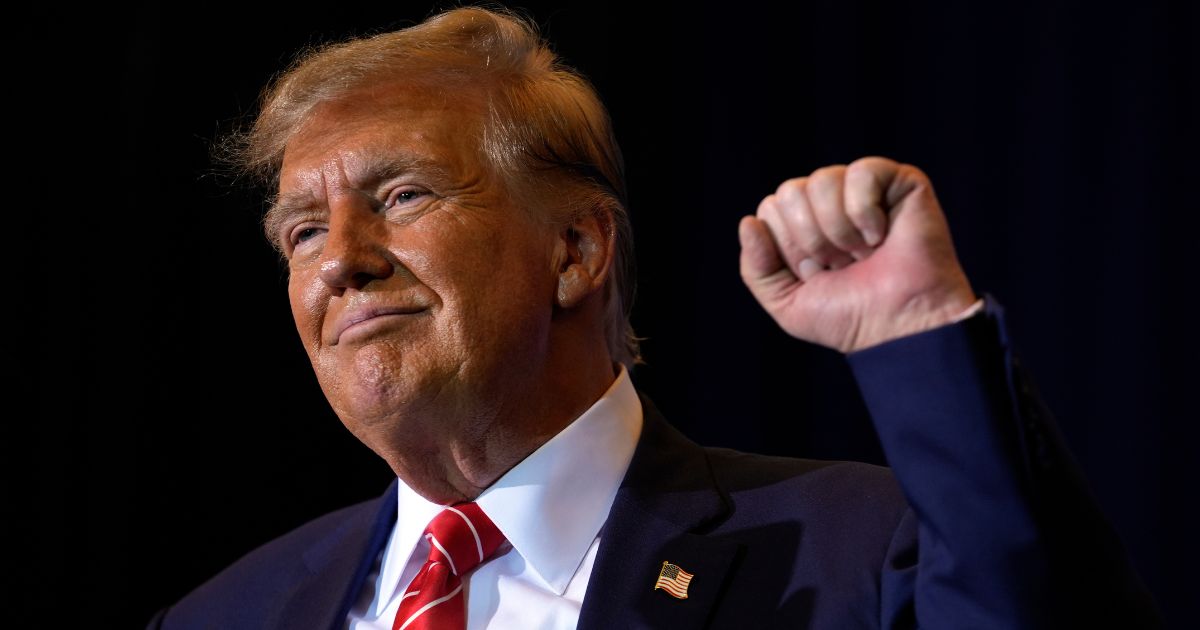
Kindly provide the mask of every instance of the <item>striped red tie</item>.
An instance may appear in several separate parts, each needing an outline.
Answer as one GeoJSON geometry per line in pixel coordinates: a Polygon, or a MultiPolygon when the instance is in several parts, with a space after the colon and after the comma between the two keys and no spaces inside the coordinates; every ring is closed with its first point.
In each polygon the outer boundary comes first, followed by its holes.
{"type": "Polygon", "coordinates": [[[463,584],[462,578],[495,552],[506,538],[475,503],[462,503],[447,507],[430,522],[424,534],[430,545],[428,560],[406,590],[392,628],[398,630],[464,629],[466,624],[465,599],[462,592],[463,584]]]}

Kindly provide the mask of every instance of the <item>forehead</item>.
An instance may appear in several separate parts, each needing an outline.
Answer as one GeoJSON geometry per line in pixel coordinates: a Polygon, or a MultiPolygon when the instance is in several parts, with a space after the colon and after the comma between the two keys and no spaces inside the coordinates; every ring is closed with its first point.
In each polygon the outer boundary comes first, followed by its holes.
{"type": "Polygon", "coordinates": [[[442,88],[411,84],[391,83],[370,86],[353,91],[335,100],[322,102],[315,106],[285,146],[280,177],[280,191],[303,185],[305,179],[335,162],[348,177],[369,177],[380,168],[402,162],[432,166],[448,172],[475,170],[482,158],[480,147],[485,101],[480,90],[442,88]]]}

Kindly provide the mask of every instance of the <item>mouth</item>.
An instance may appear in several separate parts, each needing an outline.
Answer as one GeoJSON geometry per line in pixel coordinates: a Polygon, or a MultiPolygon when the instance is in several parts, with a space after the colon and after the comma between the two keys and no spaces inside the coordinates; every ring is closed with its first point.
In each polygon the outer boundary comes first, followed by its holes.
{"type": "Polygon", "coordinates": [[[394,324],[399,320],[407,319],[425,312],[427,308],[412,306],[403,307],[374,307],[346,313],[339,321],[331,345],[335,346],[341,343],[354,341],[370,336],[380,329],[394,324]]]}

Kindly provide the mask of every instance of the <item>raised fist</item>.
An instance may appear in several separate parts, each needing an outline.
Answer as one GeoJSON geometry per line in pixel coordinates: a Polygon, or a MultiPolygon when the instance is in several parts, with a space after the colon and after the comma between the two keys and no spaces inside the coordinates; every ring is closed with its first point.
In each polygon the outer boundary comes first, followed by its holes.
{"type": "Polygon", "coordinates": [[[879,157],[867,157],[846,166],[828,166],[805,177],[788,180],[760,203],[756,216],[744,217],[739,226],[741,276],[757,300],[785,331],[797,338],[845,352],[850,352],[950,323],[977,300],[955,254],[946,222],[927,176],[915,167],[879,157]]]}

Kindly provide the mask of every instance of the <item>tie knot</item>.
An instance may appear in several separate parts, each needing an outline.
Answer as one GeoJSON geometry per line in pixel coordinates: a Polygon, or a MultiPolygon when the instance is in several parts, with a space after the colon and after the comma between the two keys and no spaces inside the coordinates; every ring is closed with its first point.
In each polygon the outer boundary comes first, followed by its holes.
{"type": "Polygon", "coordinates": [[[489,558],[506,538],[476,503],[462,503],[447,507],[432,520],[425,531],[425,537],[431,544],[429,562],[443,561],[448,564],[452,573],[461,577],[489,558]]]}

